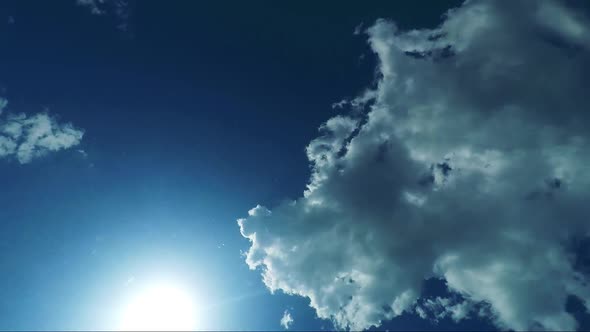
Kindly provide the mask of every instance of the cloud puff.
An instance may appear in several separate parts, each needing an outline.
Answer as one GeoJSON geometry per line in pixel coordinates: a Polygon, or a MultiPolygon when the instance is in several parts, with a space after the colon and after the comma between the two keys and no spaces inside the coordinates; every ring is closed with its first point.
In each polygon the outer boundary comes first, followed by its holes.
{"type": "Polygon", "coordinates": [[[363,115],[341,115],[328,120],[306,150],[313,169],[307,188],[301,198],[268,209],[259,205],[248,212],[248,217],[238,221],[242,235],[252,241],[245,260],[251,269],[260,269],[267,288],[309,298],[319,317],[333,320],[337,327],[358,330],[378,325],[405,312],[444,315],[460,321],[477,305],[490,309],[484,312],[499,328],[519,330],[539,329],[574,330],[578,323],[565,309],[567,296],[574,295],[590,308],[589,276],[579,268],[572,244],[589,235],[590,157],[587,88],[590,84],[590,26],[588,18],[566,4],[552,1],[470,1],[448,12],[439,28],[402,31],[392,21],[380,20],[367,30],[370,46],[379,59],[379,79],[375,87],[359,98],[369,110],[363,115]],[[444,279],[451,293],[463,300],[436,299],[417,306],[424,280],[433,277],[444,279]]]}
{"type": "Polygon", "coordinates": [[[283,315],[280,321],[281,326],[286,329],[289,329],[292,324],[294,321],[289,311],[287,310],[285,310],[283,315]]]}
{"type": "Polygon", "coordinates": [[[448,317],[452,318],[456,322],[468,318],[471,312],[474,309],[472,304],[468,301],[456,301],[450,298],[437,297],[433,299],[425,299],[422,305],[417,305],[415,309],[416,313],[423,319],[431,318],[432,320],[436,322],[440,319],[448,317]]]}
{"type": "Polygon", "coordinates": [[[128,21],[130,16],[129,1],[123,0],[76,0],[77,5],[85,7],[89,10],[91,14],[100,16],[105,15],[112,15],[118,20],[117,28],[122,31],[127,31],[129,27],[128,21]]]}
{"type": "Polygon", "coordinates": [[[0,97],[0,114],[1,114],[8,104],[8,101],[5,99],[0,97]]]}
{"type": "Polygon", "coordinates": [[[83,6],[88,8],[92,14],[97,15],[102,15],[106,13],[105,9],[103,7],[106,1],[107,0],[76,0],[76,2],[79,6],[83,6]]]}
{"type": "MultiPolygon", "coordinates": [[[[45,113],[36,114],[32,116],[22,114],[8,115],[4,119],[0,119],[0,158],[14,156],[22,164],[28,163],[35,158],[40,157],[52,151],[57,151],[75,146],[79,144],[84,133],[83,131],[74,127],[70,123],[63,124],[59,124],[56,119],[45,113]]],[[[6,105],[6,101],[0,98],[0,112],[6,105]]]]}

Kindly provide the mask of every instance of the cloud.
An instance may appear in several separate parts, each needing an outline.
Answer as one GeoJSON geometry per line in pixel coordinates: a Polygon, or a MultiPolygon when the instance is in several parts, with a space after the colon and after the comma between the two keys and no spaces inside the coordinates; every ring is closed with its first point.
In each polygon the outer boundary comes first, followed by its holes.
{"type": "Polygon", "coordinates": [[[91,14],[99,16],[106,15],[111,15],[117,19],[117,28],[122,31],[128,32],[130,12],[129,8],[130,6],[129,1],[123,0],[76,0],[76,4],[80,6],[85,7],[89,10],[91,14]]]}
{"type": "Polygon", "coordinates": [[[452,318],[456,322],[468,318],[473,309],[473,304],[468,301],[457,301],[450,298],[437,297],[433,299],[425,299],[422,305],[417,305],[415,309],[416,312],[421,318],[426,319],[430,317],[433,321],[437,322],[440,319],[448,317],[452,318]]]}
{"type": "Polygon", "coordinates": [[[106,13],[106,10],[103,8],[105,4],[106,0],[76,0],[76,2],[79,6],[83,6],[88,8],[92,14],[97,15],[102,15],[106,13]]]}
{"type": "Polygon", "coordinates": [[[0,97],[0,114],[2,114],[3,110],[7,107],[8,103],[9,102],[5,99],[0,97]]]}
{"type": "Polygon", "coordinates": [[[442,313],[458,320],[468,317],[474,305],[489,308],[480,312],[502,329],[574,330],[578,323],[565,309],[567,296],[574,295],[590,308],[589,276],[577,264],[579,253],[571,249],[573,243],[589,236],[590,177],[587,171],[590,160],[587,89],[590,84],[590,25],[587,17],[567,4],[551,1],[470,1],[448,12],[438,28],[402,31],[391,21],[379,20],[367,30],[369,44],[378,58],[380,78],[373,89],[359,97],[368,112],[336,116],[321,126],[321,135],[306,146],[313,172],[303,196],[270,209],[258,205],[238,222],[242,235],[252,241],[245,260],[251,269],[259,269],[269,290],[307,297],[320,318],[331,319],[337,327],[358,330],[378,325],[405,312],[442,313]],[[432,304],[420,305],[423,280],[434,277],[444,279],[450,292],[462,301],[436,299],[432,304]]]}
{"type": "Polygon", "coordinates": [[[286,329],[289,329],[292,324],[294,321],[289,311],[287,310],[285,310],[283,315],[280,321],[281,326],[286,329]]]}
{"type": "MultiPolygon", "coordinates": [[[[70,148],[79,144],[83,136],[84,132],[68,123],[64,124],[59,124],[55,118],[46,113],[41,113],[30,116],[22,114],[9,114],[0,121],[0,158],[14,157],[22,164],[29,163],[34,159],[45,155],[50,152],[57,151],[70,148]]],[[[0,113],[7,103],[6,100],[0,98],[0,113]]]]}
{"type": "Polygon", "coordinates": [[[363,23],[359,23],[361,24],[358,24],[355,28],[353,32],[353,35],[360,35],[362,33],[363,29],[363,23]]]}

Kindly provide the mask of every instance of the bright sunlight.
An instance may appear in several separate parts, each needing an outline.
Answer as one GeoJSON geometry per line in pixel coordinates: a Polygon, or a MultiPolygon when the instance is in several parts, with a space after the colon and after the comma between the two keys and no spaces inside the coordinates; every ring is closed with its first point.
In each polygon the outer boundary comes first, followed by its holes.
{"type": "Polygon", "coordinates": [[[128,331],[187,331],[196,329],[197,317],[197,309],[195,304],[188,292],[173,285],[169,284],[156,284],[148,287],[138,293],[136,297],[132,298],[123,311],[119,330],[128,331]]]}

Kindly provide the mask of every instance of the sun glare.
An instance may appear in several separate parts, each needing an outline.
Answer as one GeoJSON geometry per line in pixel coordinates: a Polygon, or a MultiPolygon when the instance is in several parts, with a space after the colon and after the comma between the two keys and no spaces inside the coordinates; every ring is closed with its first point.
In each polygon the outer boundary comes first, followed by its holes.
{"type": "Polygon", "coordinates": [[[196,306],[188,292],[182,290],[172,285],[164,284],[157,284],[149,287],[142,291],[134,298],[130,301],[124,309],[119,330],[126,331],[188,331],[196,329],[196,306]]]}

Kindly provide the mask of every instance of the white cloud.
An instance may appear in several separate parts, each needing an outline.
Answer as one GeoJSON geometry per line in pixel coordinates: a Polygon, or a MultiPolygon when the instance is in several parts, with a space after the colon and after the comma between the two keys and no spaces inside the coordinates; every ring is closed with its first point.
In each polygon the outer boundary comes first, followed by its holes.
{"type": "MultiPolygon", "coordinates": [[[[22,164],[28,163],[35,158],[43,156],[49,152],[62,150],[78,145],[82,139],[83,131],[74,127],[70,123],[62,124],[58,123],[57,120],[46,113],[41,113],[30,116],[22,114],[9,114],[0,120],[0,158],[11,157],[15,157],[22,164]]],[[[0,112],[7,104],[4,99],[0,99],[0,112]]]]}
{"type": "Polygon", "coordinates": [[[294,321],[289,311],[287,310],[285,310],[283,315],[280,321],[280,325],[284,328],[288,330],[294,321]]]}
{"type": "Polygon", "coordinates": [[[430,318],[435,322],[446,317],[450,317],[457,322],[469,317],[470,313],[473,309],[473,304],[469,301],[456,301],[450,298],[437,297],[433,299],[425,299],[422,305],[417,305],[415,309],[416,313],[423,319],[430,318]]]}
{"type": "Polygon", "coordinates": [[[469,1],[459,8],[449,11],[438,29],[400,31],[393,22],[381,20],[368,29],[369,44],[378,57],[380,77],[376,87],[358,98],[370,109],[365,115],[334,116],[321,129],[322,135],[308,144],[307,155],[314,169],[304,196],[269,210],[261,205],[249,211],[249,216],[238,221],[242,235],[252,241],[246,260],[251,269],[260,269],[267,288],[309,298],[319,317],[333,320],[337,327],[357,330],[375,326],[408,310],[427,318],[432,312],[459,320],[468,317],[473,304],[488,304],[479,314],[488,315],[499,328],[519,330],[573,330],[578,324],[564,308],[567,296],[576,295],[590,308],[590,279],[575,266],[576,254],[568,248],[573,240],[589,236],[590,180],[586,167],[590,162],[587,89],[590,85],[589,24],[586,17],[561,3],[550,1],[469,1]],[[449,290],[465,302],[438,299],[429,307],[418,303],[424,278],[444,278],[449,290]]]}

